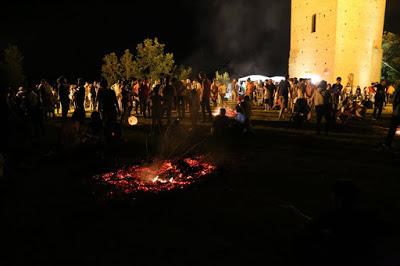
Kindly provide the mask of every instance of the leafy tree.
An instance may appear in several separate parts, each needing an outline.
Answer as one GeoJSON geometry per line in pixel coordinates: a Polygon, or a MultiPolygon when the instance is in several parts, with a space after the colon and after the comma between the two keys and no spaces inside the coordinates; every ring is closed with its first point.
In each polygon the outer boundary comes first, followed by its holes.
{"type": "Polygon", "coordinates": [[[136,50],[137,50],[136,61],[137,66],[140,74],[138,75],[142,78],[149,78],[154,80],[159,79],[162,75],[167,74],[171,74],[174,64],[174,57],[172,53],[165,53],[165,44],[160,43],[157,38],[153,39],[147,39],[142,43],[138,44],[136,50]]]}
{"type": "Polygon", "coordinates": [[[174,68],[174,77],[176,77],[180,81],[189,79],[192,73],[192,68],[190,67],[186,67],[183,65],[179,65],[179,66],[174,68]]]}
{"type": "Polygon", "coordinates": [[[129,49],[126,49],[123,55],[121,56],[120,61],[120,72],[124,80],[131,80],[136,77],[140,75],[136,61],[134,61],[134,57],[132,53],[131,53],[129,49]]]}
{"type": "Polygon", "coordinates": [[[383,61],[382,76],[392,81],[400,79],[400,35],[389,32],[385,32],[383,36],[383,45],[382,43],[383,51],[383,61]]]}
{"type": "Polygon", "coordinates": [[[220,83],[227,84],[230,82],[230,76],[228,72],[221,73],[220,74],[218,70],[215,75],[216,80],[220,83]]]}
{"type": "Polygon", "coordinates": [[[0,66],[3,73],[4,78],[4,83],[9,86],[16,87],[23,85],[25,80],[25,77],[23,69],[23,61],[24,57],[23,57],[22,53],[17,46],[13,45],[9,45],[4,51],[4,60],[0,66]]]}
{"type": "Polygon", "coordinates": [[[117,56],[116,53],[112,53],[104,56],[103,60],[102,71],[102,76],[107,82],[109,86],[111,86],[117,82],[120,78],[122,78],[121,70],[122,68],[117,56]]]}

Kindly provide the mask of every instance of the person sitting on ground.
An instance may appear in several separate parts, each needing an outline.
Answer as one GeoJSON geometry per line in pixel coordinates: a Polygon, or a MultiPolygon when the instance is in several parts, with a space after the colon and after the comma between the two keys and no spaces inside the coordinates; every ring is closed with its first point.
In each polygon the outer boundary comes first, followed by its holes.
{"type": "Polygon", "coordinates": [[[212,132],[215,137],[219,139],[226,137],[228,133],[230,125],[230,121],[228,117],[226,115],[226,110],[225,108],[221,108],[220,110],[220,114],[215,117],[213,123],[212,128],[212,132]]]}
{"type": "Polygon", "coordinates": [[[101,116],[99,112],[93,112],[91,116],[91,120],[88,128],[85,135],[84,143],[89,144],[100,144],[103,140],[104,139],[103,134],[104,134],[103,123],[101,116]]]}
{"type": "Polygon", "coordinates": [[[75,111],[72,115],[72,117],[64,123],[62,125],[59,135],[58,143],[61,150],[71,150],[77,148],[81,143],[81,124],[80,120],[81,120],[79,111],[75,111]]]}
{"type": "Polygon", "coordinates": [[[250,121],[252,113],[252,104],[250,96],[248,96],[246,95],[243,102],[240,105],[244,114],[249,121],[250,121]]]}

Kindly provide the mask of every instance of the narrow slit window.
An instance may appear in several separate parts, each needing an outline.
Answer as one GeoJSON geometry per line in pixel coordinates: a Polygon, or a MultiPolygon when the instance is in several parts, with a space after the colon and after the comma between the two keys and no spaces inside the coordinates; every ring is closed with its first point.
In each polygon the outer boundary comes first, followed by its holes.
{"type": "Polygon", "coordinates": [[[314,33],[316,32],[316,24],[317,20],[316,22],[317,16],[315,13],[312,17],[312,27],[311,32],[314,33]]]}

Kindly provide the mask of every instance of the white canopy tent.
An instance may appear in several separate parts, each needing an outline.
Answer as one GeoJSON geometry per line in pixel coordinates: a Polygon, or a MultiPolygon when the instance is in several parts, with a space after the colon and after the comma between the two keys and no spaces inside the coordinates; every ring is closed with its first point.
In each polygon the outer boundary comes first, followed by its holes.
{"type": "Polygon", "coordinates": [[[243,77],[238,80],[239,83],[244,82],[246,82],[249,78],[252,81],[263,81],[271,79],[272,80],[275,82],[279,82],[285,79],[286,78],[282,76],[266,77],[268,76],[258,75],[251,75],[249,76],[243,77]]]}

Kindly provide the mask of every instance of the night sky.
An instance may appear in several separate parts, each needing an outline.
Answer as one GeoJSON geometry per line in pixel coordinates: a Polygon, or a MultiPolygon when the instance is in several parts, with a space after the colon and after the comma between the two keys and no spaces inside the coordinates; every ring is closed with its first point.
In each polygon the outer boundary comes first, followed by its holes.
{"type": "MultiPolygon", "coordinates": [[[[42,77],[53,79],[62,74],[75,78],[79,76],[93,79],[99,77],[102,55],[111,52],[121,53],[127,48],[134,50],[138,43],[149,37],[157,37],[167,45],[167,51],[174,53],[177,63],[193,66],[196,71],[201,70],[212,72],[218,69],[227,70],[236,75],[256,74],[279,75],[286,73],[289,52],[290,24],[290,0],[207,0],[187,1],[181,0],[159,1],[152,0],[140,1],[109,1],[102,0],[94,2],[74,1],[32,1],[25,3],[16,1],[6,4],[2,3],[0,19],[0,49],[6,47],[8,43],[17,44],[21,49],[25,57],[25,73],[32,79],[38,79],[42,77]]],[[[385,30],[400,33],[400,0],[387,0],[387,10],[385,30]]]]}

